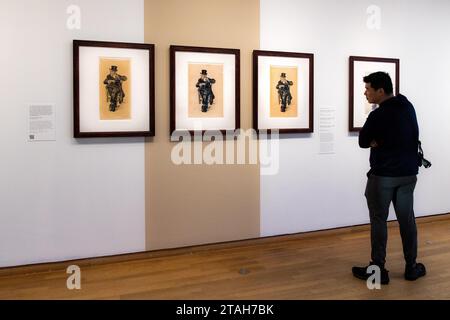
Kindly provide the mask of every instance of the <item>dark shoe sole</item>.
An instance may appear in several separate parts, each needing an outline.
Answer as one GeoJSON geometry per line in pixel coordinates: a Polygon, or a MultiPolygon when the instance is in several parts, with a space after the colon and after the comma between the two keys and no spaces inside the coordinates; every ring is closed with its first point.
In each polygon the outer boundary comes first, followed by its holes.
{"type": "Polygon", "coordinates": [[[415,281],[420,278],[425,276],[427,274],[425,273],[423,274],[422,274],[417,277],[411,277],[405,276],[405,278],[404,276],[405,280],[410,281],[415,281]]]}
{"type": "Polygon", "coordinates": [[[426,270],[425,272],[420,274],[416,277],[411,277],[406,275],[404,276],[405,280],[410,281],[415,281],[420,278],[425,276],[426,274],[426,270]]]}

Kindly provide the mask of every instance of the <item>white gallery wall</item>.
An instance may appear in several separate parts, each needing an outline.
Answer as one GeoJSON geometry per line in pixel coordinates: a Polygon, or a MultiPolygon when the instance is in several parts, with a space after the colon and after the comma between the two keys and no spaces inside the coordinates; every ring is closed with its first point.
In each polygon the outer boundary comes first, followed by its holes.
{"type": "MultiPolygon", "coordinates": [[[[73,140],[72,39],[132,42],[144,42],[144,0],[0,0],[0,75],[0,267],[145,251],[145,166],[144,138],[73,140]],[[32,104],[54,104],[56,111],[56,141],[27,142],[27,108],[32,104]],[[66,26],[76,12],[67,9],[80,9],[81,29],[71,29],[66,26]]],[[[415,104],[426,155],[434,164],[431,169],[421,171],[416,192],[416,212],[418,216],[450,212],[450,148],[447,141],[450,136],[450,43],[447,39],[450,31],[450,0],[379,0],[375,1],[333,0],[261,0],[261,49],[315,53],[315,133],[282,135],[279,158],[280,166],[277,175],[261,175],[261,235],[266,236],[317,230],[368,223],[369,219],[364,197],[369,151],[358,148],[357,134],[348,133],[348,56],[354,55],[400,58],[400,90],[415,104]],[[335,154],[320,154],[319,110],[325,107],[334,109],[336,115],[335,154]],[[373,17],[366,10],[373,4],[380,9],[380,29],[369,29],[366,22],[373,17]]]]}
{"type": "Polygon", "coordinates": [[[136,42],[144,42],[143,0],[70,0],[0,0],[0,37],[2,41],[0,52],[1,75],[0,80],[1,95],[0,111],[0,267],[142,251],[145,249],[144,142],[143,138],[78,140],[73,139],[72,92],[72,39],[136,42]],[[27,142],[27,109],[30,104],[54,104],[56,111],[56,141],[42,142],[27,142]],[[75,11],[66,12],[72,4],[80,8],[81,28],[72,30],[67,27],[67,22],[75,11]]]}
{"type": "MultiPolygon", "coordinates": [[[[400,92],[407,96],[415,105],[426,156],[433,162],[432,168],[420,172],[415,201],[416,216],[420,216],[450,212],[450,146],[448,142],[450,135],[450,43],[448,35],[450,31],[450,1],[446,0],[378,0],[374,1],[358,0],[319,0],[315,1],[301,0],[261,0],[261,50],[270,50],[315,53],[315,133],[311,135],[283,135],[280,145],[280,169],[277,175],[261,177],[261,234],[265,236],[309,231],[368,223],[368,212],[363,194],[366,181],[365,175],[369,168],[369,150],[359,149],[357,134],[348,134],[348,59],[350,55],[400,58],[400,92]],[[319,109],[329,106],[336,110],[335,154],[319,154],[319,109]],[[373,26],[372,5],[376,5],[380,10],[380,29],[371,29],[367,26],[373,26]]],[[[390,220],[396,216],[391,213],[390,220]]]]}

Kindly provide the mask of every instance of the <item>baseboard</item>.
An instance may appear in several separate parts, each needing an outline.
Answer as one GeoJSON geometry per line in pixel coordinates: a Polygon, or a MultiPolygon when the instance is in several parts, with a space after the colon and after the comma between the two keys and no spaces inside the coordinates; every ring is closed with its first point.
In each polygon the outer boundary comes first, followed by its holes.
{"type": "MultiPolygon", "coordinates": [[[[81,268],[91,266],[138,260],[161,257],[179,255],[212,250],[233,248],[250,245],[264,244],[282,241],[300,240],[308,238],[333,236],[370,230],[370,224],[357,225],[327,229],[307,232],[256,238],[218,243],[184,247],[172,249],[166,249],[125,254],[91,258],[44,263],[32,264],[28,265],[0,268],[0,277],[6,277],[30,274],[50,272],[61,270],[65,270],[70,265],[76,265],[81,268]]],[[[430,215],[416,218],[418,224],[430,223],[450,219],[450,213],[430,215]]],[[[388,228],[397,227],[396,220],[388,221],[388,228]]]]}

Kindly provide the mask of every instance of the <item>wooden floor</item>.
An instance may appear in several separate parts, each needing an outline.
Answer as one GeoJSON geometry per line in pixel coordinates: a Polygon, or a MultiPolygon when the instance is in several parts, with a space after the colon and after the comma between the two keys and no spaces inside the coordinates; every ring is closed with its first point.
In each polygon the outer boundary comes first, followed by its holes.
{"type": "Polygon", "coordinates": [[[62,269],[31,274],[0,273],[0,299],[277,299],[450,299],[450,218],[446,217],[432,220],[419,220],[419,260],[425,264],[428,270],[427,276],[415,282],[403,281],[404,268],[400,237],[396,224],[389,228],[388,260],[387,267],[390,271],[391,283],[380,290],[368,290],[364,281],[352,278],[351,267],[356,264],[366,264],[369,260],[369,232],[366,227],[244,242],[230,246],[218,246],[193,252],[166,256],[143,258],[137,260],[82,266],[82,290],[70,291],[66,288],[67,273],[62,269]]]}

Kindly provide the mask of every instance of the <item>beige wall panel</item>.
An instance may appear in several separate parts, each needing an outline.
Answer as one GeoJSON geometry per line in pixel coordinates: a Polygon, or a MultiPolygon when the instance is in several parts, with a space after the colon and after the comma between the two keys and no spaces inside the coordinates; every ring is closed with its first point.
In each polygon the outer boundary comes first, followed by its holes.
{"type": "Polygon", "coordinates": [[[182,45],[231,48],[241,49],[241,126],[246,129],[251,128],[252,114],[252,49],[259,49],[259,0],[214,0],[210,1],[188,0],[145,0],[145,41],[156,45],[156,137],[147,140],[146,147],[146,241],[148,250],[178,247],[259,237],[260,233],[260,165],[188,165],[176,166],[171,161],[171,149],[176,144],[169,141],[169,45],[182,45]]]}

